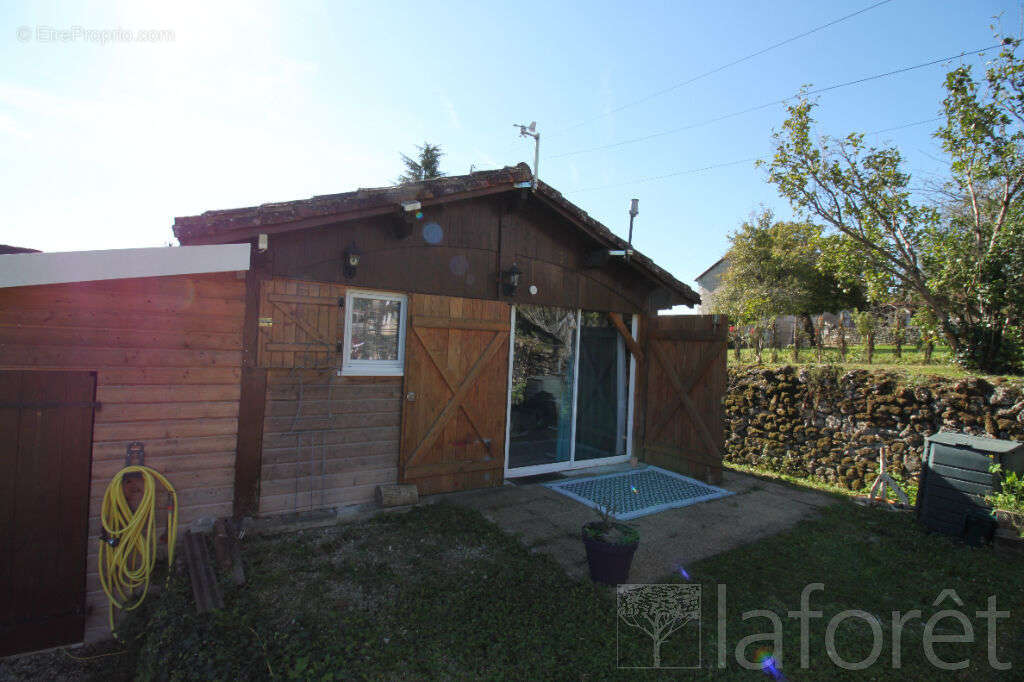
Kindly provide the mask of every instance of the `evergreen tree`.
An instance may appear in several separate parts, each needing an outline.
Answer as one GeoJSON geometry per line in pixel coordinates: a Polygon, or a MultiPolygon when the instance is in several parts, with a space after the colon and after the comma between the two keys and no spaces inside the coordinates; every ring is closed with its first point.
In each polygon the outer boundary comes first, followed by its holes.
{"type": "Polygon", "coordinates": [[[424,142],[423,146],[416,146],[419,152],[417,161],[404,154],[400,154],[406,170],[398,179],[398,184],[412,183],[441,177],[446,174],[440,170],[440,161],[444,154],[440,146],[424,142]]]}

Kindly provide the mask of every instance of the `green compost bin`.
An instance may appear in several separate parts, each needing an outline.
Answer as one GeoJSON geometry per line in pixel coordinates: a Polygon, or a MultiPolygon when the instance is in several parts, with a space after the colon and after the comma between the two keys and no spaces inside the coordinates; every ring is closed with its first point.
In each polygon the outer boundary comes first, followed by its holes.
{"type": "Polygon", "coordinates": [[[1001,463],[1004,470],[1024,473],[1024,443],[948,432],[931,435],[926,440],[917,500],[917,517],[926,527],[934,531],[965,538],[976,545],[979,537],[991,536],[991,530],[979,530],[979,522],[990,513],[984,497],[993,491],[998,482],[989,469],[992,464],[1001,463]]]}

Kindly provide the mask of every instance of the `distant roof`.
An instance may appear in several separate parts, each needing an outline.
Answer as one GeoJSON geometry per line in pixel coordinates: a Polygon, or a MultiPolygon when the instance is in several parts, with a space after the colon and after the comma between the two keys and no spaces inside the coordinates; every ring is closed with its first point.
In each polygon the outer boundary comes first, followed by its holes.
{"type": "Polygon", "coordinates": [[[696,276],[695,280],[699,281],[701,279],[709,273],[724,261],[725,261],[728,255],[725,255],[714,263],[703,272],[696,276]]]}
{"type": "Polygon", "coordinates": [[[222,245],[147,248],[41,253],[37,252],[0,255],[0,288],[104,280],[249,270],[250,260],[250,244],[228,244],[222,245]]]}
{"type": "MultiPolygon", "coordinates": [[[[176,237],[184,244],[203,244],[247,240],[261,232],[274,233],[301,229],[395,212],[401,202],[416,200],[426,205],[442,203],[529,187],[532,176],[531,168],[523,162],[515,166],[457,176],[447,176],[422,182],[377,188],[365,188],[350,192],[317,196],[308,199],[266,204],[244,208],[208,211],[200,215],[176,218],[173,228],[176,237]]],[[[627,248],[626,242],[546,183],[537,181],[536,195],[568,218],[579,229],[609,248],[619,250],[627,248]]],[[[691,305],[700,303],[700,295],[642,254],[635,251],[630,263],[691,305]]]]}
{"type": "Polygon", "coordinates": [[[30,253],[38,253],[39,251],[31,248],[0,244],[0,255],[7,254],[30,253]]]}

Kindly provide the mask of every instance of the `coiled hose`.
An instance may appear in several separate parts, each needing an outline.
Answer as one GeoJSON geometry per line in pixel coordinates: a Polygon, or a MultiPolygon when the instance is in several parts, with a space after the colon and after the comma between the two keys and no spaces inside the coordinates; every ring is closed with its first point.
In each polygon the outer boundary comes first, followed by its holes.
{"type": "Polygon", "coordinates": [[[157,482],[170,494],[172,502],[168,507],[167,528],[168,568],[172,565],[178,522],[178,504],[175,489],[162,474],[148,467],[133,465],[124,468],[115,475],[106,488],[101,507],[101,521],[103,529],[99,546],[98,569],[100,581],[109,603],[109,626],[114,633],[114,608],[127,611],[137,608],[144,600],[148,591],[151,574],[156,562],[157,538],[156,530],[157,482]],[[134,510],[130,506],[123,485],[124,478],[130,475],[140,475],[143,482],[143,494],[134,510]]]}

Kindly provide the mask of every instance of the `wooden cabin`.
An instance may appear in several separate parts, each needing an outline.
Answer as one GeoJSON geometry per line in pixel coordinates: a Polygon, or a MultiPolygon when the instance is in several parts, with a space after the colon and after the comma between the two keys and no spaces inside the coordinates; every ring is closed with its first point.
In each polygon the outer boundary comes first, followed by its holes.
{"type": "Polygon", "coordinates": [[[197,518],[230,516],[233,506],[245,294],[244,272],[250,265],[249,246],[236,245],[0,255],[0,622],[0,655],[108,637],[106,598],[99,585],[97,567],[100,504],[108,482],[124,465],[129,443],[143,441],[145,464],[165,473],[177,490],[182,526],[197,518]]]}
{"type": "Polygon", "coordinates": [[[543,182],[534,182],[527,165],[387,188],[371,189],[175,219],[174,233],[183,245],[251,244],[252,258],[246,281],[234,510],[237,515],[283,513],[369,502],[380,483],[416,483],[421,495],[497,485],[507,479],[639,459],[715,482],[721,474],[721,398],[725,391],[724,320],[697,316],[658,317],[659,309],[700,303],[697,294],[543,182]]]}

